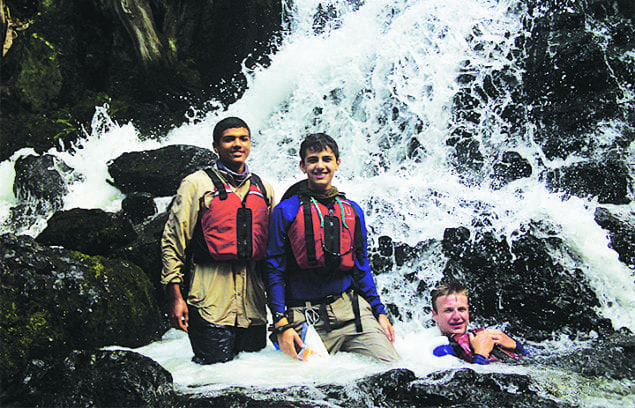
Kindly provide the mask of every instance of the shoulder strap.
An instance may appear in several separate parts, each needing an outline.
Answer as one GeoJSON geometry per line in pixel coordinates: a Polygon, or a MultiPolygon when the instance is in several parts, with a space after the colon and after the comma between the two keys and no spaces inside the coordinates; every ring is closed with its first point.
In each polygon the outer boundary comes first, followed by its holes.
{"type": "Polygon", "coordinates": [[[220,199],[223,200],[227,199],[227,190],[225,185],[213,169],[212,167],[208,167],[202,170],[204,170],[212,181],[218,194],[220,199]]]}
{"type": "Polygon", "coordinates": [[[256,174],[255,173],[251,173],[251,183],[253,183],[262,193],[266,203],[267,207],[269,207],[271,203],[267,194],[267,190],[265,188],[261,178],[256,174]]]}
{"type": "Polygon", "coordinates": [[[315,244],[315,240],[313,224],[313,219],[311,207],[311,202],[308,198],[304,196],[300,196],[300,202],[303,208],[304,218],[305,237],[307,253],[308,262],[311,267],[317,265],[317,260],[315,244]]]}
{"type": "MultiPolygon", "coordinates": [[[[363,330],[359,305],[359,301],[358,297],[360,292],[360,272],[355,264],[352,271],[353,285],[354,289],[352,299],[353,310],[355,318],[355,324],[357,332],[361,333],[363,330]]],[[[345,194],[341,192],[341,196],[351,208],[355,215],[355,229],[354,233],[355,247],[355,258],[362,254],[364,238],[362,232],[360,217],[355,208],[350,201],[346,200],[345,194]]]]}

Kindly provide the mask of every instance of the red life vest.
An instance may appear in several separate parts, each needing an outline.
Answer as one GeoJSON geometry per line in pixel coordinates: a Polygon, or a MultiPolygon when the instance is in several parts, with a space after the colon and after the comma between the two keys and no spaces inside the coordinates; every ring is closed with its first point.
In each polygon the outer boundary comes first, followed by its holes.
{"type": "Polygon", "coordinates": [[[260,260],[265,256],[269,219],[269,207],[265,189],[260,178],[252,172],[250,189],[242,200],[231,188],[221,181],[217,174],[211,169],[204,169],[215,185],[216,190],[209,208],[200,216],[200,232],[208,253],[215,260],[228,260],[245,259],[260,260]]]}
{"type": "MultiPolygon", "coordinates": [[[[469,340],[469,336],[468,332],[463,334],[457,334],[450,337],[450,343],[458,357],[465,361],[472,363],[475,356],[474,352],[471,347],[469,340]]],[[[500,362],[504,355],[516,359],[521,357],[521,356],[511,351],[505,350],[497,346],[496,345],[490,354],[489,360],[493,362],[500,362]],[[497,353],[497,357],[493,355],[497,353]]],[[[469,331],[475,335],[484,329],[475,329],[469,331]]]]}
{"type": "Polygon", "coordinates": [[[338,197],[330,209],[312,198],[306,197],[300,197],[300,205],[298,213],[289,228],[288,235],[293,253],[298,264],[301,269],[309,269],[327,266],[327,258],[334,259],[338,270],[346,271],[351,269],[355,266],[356,246],[356,228],[358,228],[355,211],[351,203],[338,197]]]}

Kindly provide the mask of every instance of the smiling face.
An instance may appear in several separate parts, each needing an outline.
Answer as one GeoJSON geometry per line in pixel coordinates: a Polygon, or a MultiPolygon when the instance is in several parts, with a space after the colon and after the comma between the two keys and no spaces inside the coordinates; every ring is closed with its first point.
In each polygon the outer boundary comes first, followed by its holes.
{"type": "Polygon", "coordinates": [[[249,130],[243,127],[239,128],[229,128],[224,131],[218,141],[213,144],[214,149],[218,155],[221,162],[228,168],[237,173],[242,173],[245,169],[244,164],[250,153],[251,141],[249,130]]]}
{"type": "Polygon", "coordinates": [[[436,305],[436,311],[433,310],[433,318],[436,322],[442,334],[446,335],[461,334],[465,334],[469,323],[469,314],[468,299],[466,295],[462,294],[453,293],[446,296],[441,296],[437,298],[436,305]]]}
{"type": "Polygon", "coordinates": [[[308,179],[309,189],[316,191],[326,191],[331,187],[333,178],[335,173],[339,168],[340,163],[340,159],[336,157],[331,148],[327,147],[323,150],[318,152],[314,150],[307,150],[304,160],[300,161],[300,169],[307,175],[308,179]]]}

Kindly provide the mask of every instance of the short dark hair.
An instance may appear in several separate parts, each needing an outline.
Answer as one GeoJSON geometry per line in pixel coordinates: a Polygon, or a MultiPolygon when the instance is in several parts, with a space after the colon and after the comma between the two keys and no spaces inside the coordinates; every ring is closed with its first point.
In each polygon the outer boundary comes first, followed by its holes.
{"type": "Polygon", "coordinates": [[[466,287],[461,283],[456,281],[452,281],[445,284],[439,286],[431,291],[431,300],[433,309],[436,314],[437,312],[437,299],[440,297],[455,294],[468,296],[468,291],[466,287]]]}
{"type": "Polygon", "coordinates": [[[301,144],[300,149],[300,156],[303,163],[309,151],[321,152],[327,148],[328,146],[331,150],[335,156],[336,160],[339,159],[339,151],[338,146],[335,140],[330,136],[324,133],[315,133],[307,136],[301,144]]]}
{"type": "Polygon", "coordinates": [[[224,131],[228,129],[239,128],[246,128],[251,137],[251,133],[249,127],[245,121],[237,117],[227,117],[218,122],[214,128],[213,133],[213,140],[215,144],[219,144],[221,138],[224,131]]]}

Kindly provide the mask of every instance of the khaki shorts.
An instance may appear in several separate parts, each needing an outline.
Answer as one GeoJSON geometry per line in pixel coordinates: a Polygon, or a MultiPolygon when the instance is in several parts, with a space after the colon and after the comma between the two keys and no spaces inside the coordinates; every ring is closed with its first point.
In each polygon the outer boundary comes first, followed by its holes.
{"type": "MultiPolygon", "coordinates": [[[[362,332],[357,332],[355,324],[355,318],[353,310],[351,297],[347,291],[339,298],[330,304],[322,305],[310,305],[312,310],[316,311],[320,316],[319,320],[313,325],[320,336],[327,350],[331,354],[343,351],[357,353],[375,358],[385,362],[393,362],[400,359],[399,355],[374,316],[371,307],[363,297],[358,296],[362,328],[362,332]],[[324,322],[328,318],[328,325],[324,322]]],[[[305,316],[306,307],[293,307],[287,312],[288,318],[294,329],[300,334],[302,324],[306,321],[305,316]]]]}

